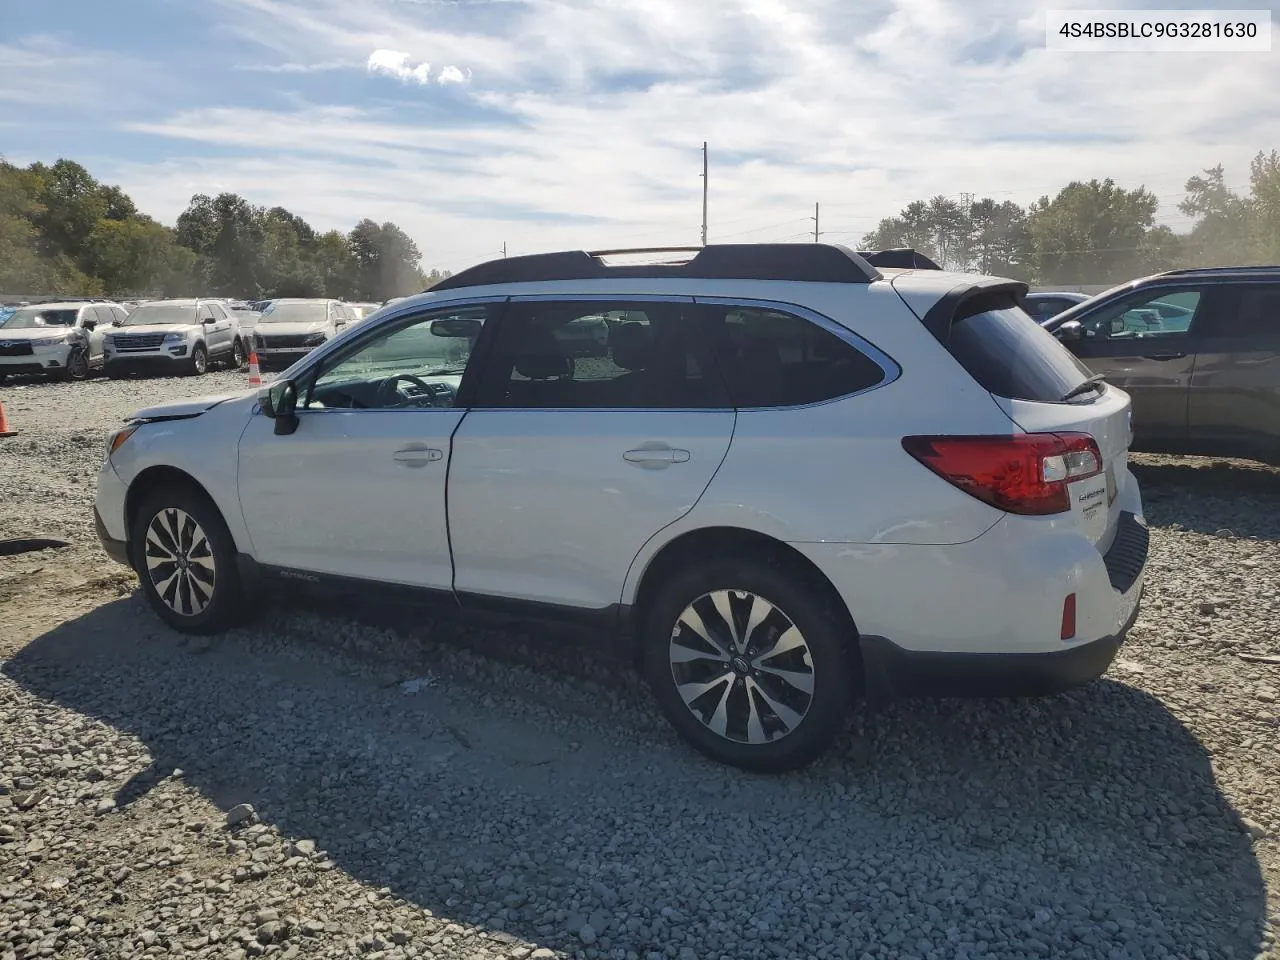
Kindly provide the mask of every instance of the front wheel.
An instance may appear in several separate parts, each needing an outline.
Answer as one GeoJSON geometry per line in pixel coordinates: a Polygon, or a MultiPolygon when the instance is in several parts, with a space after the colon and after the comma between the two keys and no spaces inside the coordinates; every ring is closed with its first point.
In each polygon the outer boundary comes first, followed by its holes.
{"type": "Polygon", "coordinates": [[[749,558],[696,564],[672,577],[660,589],[647,614],[642,638],[646,676],[660,707],[681,736],[702,753],[720,762],[759,772],[782,772],[806,765],[826,751],[842,730],[853,688],[847,645],[856,642],[844,617],[807,581],[786,573],[766,560],[749,558]]]}
{"type": "Polygon", "coordinates": [[[88,379],[90,372],[90,367],[88,353],[84,349],[76,347],[72,349],[67,359],[63,374],[63,379],[78,381],[88,379]]]}
{"type": "Polygon", "coordinates": [[[201,344],[197,344],[193,348],[188,371],[190,375],[202,375],[207,371],[208,365],[208,357],[206,348],[201,344]]]}
{"type": "Polygon", "coordinates": [[[244,599],[237,566],[235,544],[216,506],[203,493],[179,486],[160,489],[148,494],[134,518],[130,540],[133,564],[148,602],[165,623],[182,632],[200,634],[219,632],[232,624],[242,610],[244,599]]]}
{"type": "Polygon", "coordinates": [[[231,359],[231,365],[232,369],[238,370],[243,368],[246,362],[246,353],[242,342],[238,337],[233,343],[231,359]]]}

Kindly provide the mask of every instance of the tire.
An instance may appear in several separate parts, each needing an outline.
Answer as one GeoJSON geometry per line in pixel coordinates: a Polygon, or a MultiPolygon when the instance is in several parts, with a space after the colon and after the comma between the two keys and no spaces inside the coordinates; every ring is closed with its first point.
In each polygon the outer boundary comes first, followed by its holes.
{"type": "Polygon", "coordinates": [[[230,364],[231,369],[236,370],[243,369],[247,361],[244,345],[238,337],[233,342],[230,364]]]}
{"type": "Polygon", "coordinates": [[[852,661],[847,650],[855,641],[846,619],[806,582],[763,558],[748,557],[695,563],[671,576],[659,589],[645,616],[641,637],[646,677],[663,713],[686,742],[716,761],[755,772],[776,773],[800,768],[823,755],[843,729],[853,691],[852,661]],[[734,640],[721,609],[727,609],[754,655],[732,648],[734,640]],[[696,619],[715,644],[702,641],[689,619],[696,619]],[[751,617],[761,615],[750,632],[751,617]],[[786,667],[789,680],[777,675],[786,667]],[[718,644],[721,653],[710,656],[718,644]]]}
{"type": "Polygon", "coordinates": [[[208,356],[206,347],[202,344],[196,344],[193,348],[187,371],[189,375],[196,376],[204,375],[208,368],[208,356]]]}
{"type": "Polygon", "coordinates": [[[83,348],[73,347],[70,352],[64,369],[60,378],[67,381],[82,381],[88,379],[90,375],[90,368],[88,354],[83,348]]]}
{"type": "Polygon", "coordinates": [[[240,581],[235,544],[216,506],[201,492],[181,485],[157,489],[146,496],[134,519],[130,539],[131,560],[149,605],[170,626],[183,633],[206,634],[219,632],[234,624],[244,609],[244,592],[240,581]]]}

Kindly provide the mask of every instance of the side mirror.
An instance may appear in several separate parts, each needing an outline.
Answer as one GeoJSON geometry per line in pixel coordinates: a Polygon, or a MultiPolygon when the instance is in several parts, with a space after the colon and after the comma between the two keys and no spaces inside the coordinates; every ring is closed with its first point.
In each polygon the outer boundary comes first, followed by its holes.
{"type": "Polygon", "coordinates": [[[1084,334],[1084,329],[1081,323],[1076,320],[1069,320],[1060,325],[1054,333],[1059,340],[1064,342],[1077,341],[1082,339],[1084,334]]]}
{"type": "Polygon", "coordinates": [[[201,323],[205,325],[209,325],[214,324],[218,321],[213,317],[201,317],[201,323]]]}
{"type": "Polygon", "coordinates": [[[92,319],[86,319],[82,322],[82,326],[84,330],[93,331],[96,327],[96,321],[92,319]]]}
{"type": "Polygon", "coordinates": [[[295,432],[299,424],[299,420],[296,414],[297,390],[293,381],[285,380],[266,387],[259,394],[259,400],[264,414],[275,421],[274,431],[275,435],[288,435],[295,432]]]}

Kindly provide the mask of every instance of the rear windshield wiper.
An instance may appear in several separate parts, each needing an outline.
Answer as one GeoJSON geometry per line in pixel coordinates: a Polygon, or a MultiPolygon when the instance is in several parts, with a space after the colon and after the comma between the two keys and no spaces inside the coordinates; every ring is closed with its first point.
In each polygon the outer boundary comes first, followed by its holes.
{"type": "Polygon", "coordinates": [[[1082,395],[1093,390],[1100,390],[1100,385],[1105,378],[1104,375],[1096,374],[1083,382],[1063,396],[1060,402],[1069,400],[1082,395]]]}

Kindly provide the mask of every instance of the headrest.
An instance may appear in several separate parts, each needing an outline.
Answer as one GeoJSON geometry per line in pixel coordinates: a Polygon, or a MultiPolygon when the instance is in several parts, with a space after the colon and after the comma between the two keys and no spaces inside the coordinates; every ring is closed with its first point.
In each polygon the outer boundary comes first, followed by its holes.
{"type": "Polygon", "coordinates": [[[651,330],[647,325],[634,320],[619,324],[611,333],[610,340],[614,365],[633,371],[642,370],[652,366],[656,357],[656,352],[651,330]]]}
{"type": "Polygon", "coordinates": [[[551,331],[545,328],[538,328],[528,332],[519,346],[514,362],[515,372],[526,379],[537,380],[566,376],[571,372],[569,359],[551,331]]]}

